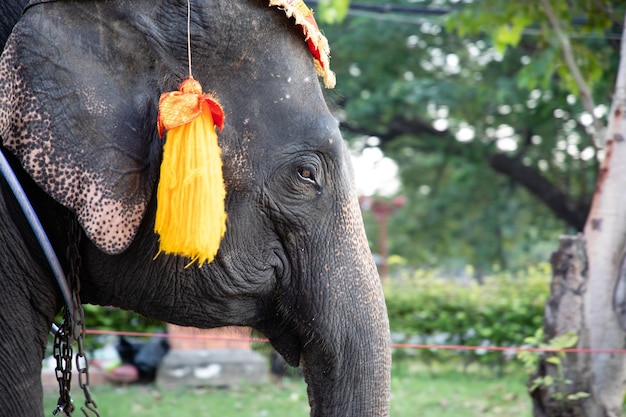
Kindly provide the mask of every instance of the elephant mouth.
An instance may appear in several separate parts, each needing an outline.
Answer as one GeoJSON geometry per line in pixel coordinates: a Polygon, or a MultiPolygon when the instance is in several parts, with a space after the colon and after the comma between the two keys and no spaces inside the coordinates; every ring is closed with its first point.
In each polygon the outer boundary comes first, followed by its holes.
{"type": "Polygon", "coordinates": [[[295,367],[299,366],[302,347],[301,343],[298,337],[288,332],[284,332],[276,337],[270,337],[269,339],[271,344],[290,366],[295,367]]]}

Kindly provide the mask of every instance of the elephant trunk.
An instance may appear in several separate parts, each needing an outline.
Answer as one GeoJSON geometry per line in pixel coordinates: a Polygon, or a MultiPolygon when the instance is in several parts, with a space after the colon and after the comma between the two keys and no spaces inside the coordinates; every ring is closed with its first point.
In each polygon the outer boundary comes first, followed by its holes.
{"type": "MultiPolygon", "coordinates": [[[[338,342],[335,352],[328,352],[332,349],[322,344],[313,343],[305,348],[302,355],[302,365],[307,384],[312,417],[341,416],[366,417],[389,416],[390,354],[388,333],[382,329],[387,320],[374,322],[366,325],[347,318],[341,319],[346,325],[353,327],[346,332],[351,335],[338,342]],[[316,366],[308,366],[312,362],[316,366]]],[[[357,320],[361,320],[358,315],[360,309],[356,309],[357,320]]]]}
{"type": "Polygon", "coordinates": [[[335,240],[323,242],[324,248],[318,247],[318,255],[334,261],[323,263],[320,274],[309,278],[315,283],[306,291],[317,291],[319,297],[308,297],[314,308],[304,309],[312,313],[302,327],[308,327],[309,337],[305,337],[301,354],[301,362],[308,387],[311,415],[315,417],[328,416],[354,417],[387,416],[389,412],[390,378],[391,358],[389,324],[381,283],[367,243],[358,206],[355,201],[337,217],[335,240]]]}

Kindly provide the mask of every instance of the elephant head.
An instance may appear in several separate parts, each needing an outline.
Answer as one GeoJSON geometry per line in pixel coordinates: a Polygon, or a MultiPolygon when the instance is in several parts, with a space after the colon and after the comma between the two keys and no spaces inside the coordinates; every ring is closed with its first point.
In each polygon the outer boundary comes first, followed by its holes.
{"type": "MultiPolygon", "coordinates": [[[[192,1],[191,32],[194,77],[220,100],[227,119],[219,137],[226,190],[227,230],[214,261],[200,267],[179,256],[158,253],[158,238],[154,232],[157,187],[163,142],[155,126],[160,93],[175,89],[187,73],[186,0],[57,0],[30,6],[14,27],[0,60],[0,132],[4,152],[10,157],[59,255],[64,254],[67,241],[65,219],[68,211],[76,213],[87,238],[81,241],[81,295],[84,302],[117,306],[172,323],[208,328],[229,325],[251,326],[264,333],[290,364],[303,366],[313,416],[383,416],[388,414],[390,357],[388,321],[380,281],[367,244],[354,185],[349,156],[334,118],[325,104],[313,61],[301,28],[279,8],[260,0],[192,1]]],[[[0,329],[10,328],[12,321],[27,316],[33,333],[0,343],[0,367],[17,362],[39,364],[48,327],[62,300],[11,194],[3,186],[0,204],[0,256],[13,261],[10,267],[0,267],[0,279],[7,294],[0,296],[0,329]],[[21,337],[39,340],[32,358],[16,347],[21,337]],[[6,307],[4,296],[12,299],[12,308],[6,307]]],[[[14,415],[40,415],[23,403],[41,393],[36,384],[38,365],[26,365],[13,378],[27,381],[8,391],[0,382],[0,399],[14,415]]]]}

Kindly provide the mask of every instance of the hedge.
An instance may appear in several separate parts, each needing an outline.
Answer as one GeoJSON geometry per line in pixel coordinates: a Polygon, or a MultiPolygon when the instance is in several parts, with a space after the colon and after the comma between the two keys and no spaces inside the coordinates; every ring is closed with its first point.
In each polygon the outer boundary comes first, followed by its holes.
{"type": "MultiPolygon", "coordinates": [[[[523,345],[524,338],[534,334],[542,325],[544,306],[549,294],[550,271],[548,265],[542,265],[516,277],[500,274],[485,278],[482,284],[470,279],[461,280],[441,278],[431,271],[418,271],[411,274],[406,273],[385,282],[384,287],[393,342],[404,343],[512,347],[523,345]]],[[[447,360],[460,357],[467,361],[476,361],[501,366],[506,356],[496,351],[461,351],[434,349],[394,349],[395,360],[408,356],[417,356],[426,362],[447,360]]]]}
{"type": "MultiPolygon", "coordinates": [[[[482,284],[470,279],[461,280],[440,277],[433,271],[420,270],[409,274],[405,272],[386,280],[384,287],[393,343],[406,343],[482,346],[522,346],[525,338],[534,334],[542,325],[544,306],[549,294],[550,269],[548,265],[542,265],[516,277],[503,273],[485,278],[482,284]]],[[[85,305],[87,327],[92,328],[118,330],[152,331],[163,328],[163,323],[148,320],[132,312],[115,309],[85,305]]],[[[394,360],[398,361],[408,356],[417,357],[426,363],[441,362],[460,357],[467,362],[477,361],[491,365],[501,365],[505,358],[501,352],[440,350],[436,349],[394,349],[394,360]]]]}

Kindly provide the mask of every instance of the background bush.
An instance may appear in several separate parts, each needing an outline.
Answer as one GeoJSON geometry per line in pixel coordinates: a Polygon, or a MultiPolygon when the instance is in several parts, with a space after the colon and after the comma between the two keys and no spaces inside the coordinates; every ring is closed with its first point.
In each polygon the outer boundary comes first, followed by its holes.
{"type": "MultiPolygon", "coordinates": [[[[461,279],[440,277],[435,271],[402,272],[386,280],[384,287],[393,342],[445,345],[494,346],[522,346],[525,337],[533,335],[542,325],[544,306],[549,293],[550,268],[546,263],[517,276],[503,273],[484,278],[481,284],[470,278],[461,279]]],[[[466,365],[476,362],[496,367],[500,370],[508,357],[514,356],[498,351],[395,348],[393,362],[398,363],[407,358],[414,358],[431,365],[461,358],[466,365]]],[[[127,330],[144,332],[165,331],[165,324],[145,318],[135,313],[118,309],[85,305],[87,327],[92,329],[127,330]]],[[[255,343],[255,349],[270,352],[270,348],[264,344],[255,343]]],[[[98,347],[98,338],[90,338],[90,347],[98,347]]]]}
{"type": "MultiPolygon", "coordinates": [[[[452,279],[437,277],[433,271],[419,271],[388,279],[384,284],[393,343],[408,343],[483,346],[522,346],[524,338],[533,334],[542,324],[545,303],[549,294],[550,269],[548,265],[542,265],[516,277],[505,274],[489,276],[480,283],[472,279],[452,279]]],[[[466,364],[478,362],[501,367],[507,357],[505,352],[479,350],[475,351],[395,348],[394,353],[395,362],[412,355],[428,363],[442,362],[455,358],[462,358],[466,364]]]]}

